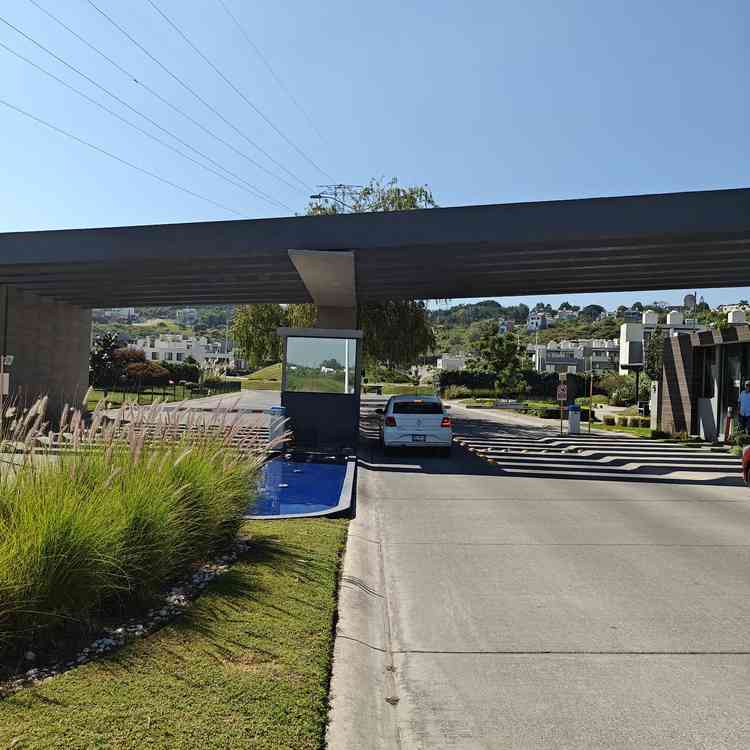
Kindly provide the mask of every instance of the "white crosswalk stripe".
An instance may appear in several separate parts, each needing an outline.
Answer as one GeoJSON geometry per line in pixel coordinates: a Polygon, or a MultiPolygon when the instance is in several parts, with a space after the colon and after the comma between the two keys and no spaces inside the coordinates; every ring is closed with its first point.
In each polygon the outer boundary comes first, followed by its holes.
{"type": "Polygon", "coordinates": [[[508,474],[545,477],[665,481],[707,482],[733,485],[740,482],[740,463],[738,458],[722,450],[664,442],[602,432],[560,437],[548,429],[505,424],[485,419],[455,419],[454,424],[454,441],[492,463],[508,474]]]}

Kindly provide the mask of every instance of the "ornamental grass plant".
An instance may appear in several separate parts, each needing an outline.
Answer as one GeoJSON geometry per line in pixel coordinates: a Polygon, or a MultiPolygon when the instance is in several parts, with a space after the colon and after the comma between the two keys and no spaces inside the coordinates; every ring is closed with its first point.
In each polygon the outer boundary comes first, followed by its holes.
{"type": "Polygon", "coordinates": [[[99,407],[88,420],[80,411],[64,409],[58,428],[51,430],[45,416],[46,398],[24,412],[7,410],[3,420],[0,474],[0,657],[21,648],[48,648],[52,644],[97,627],[103,619],[144,605],[165,586],[227,545],[237,533],[253,491],[254,480],[266,458],[268,445],[252,435],[245,438],[238,417],[223,409],[206,416],[166,409],[162,404],[148,407],[125,406],[109,419],[99,407]]]}

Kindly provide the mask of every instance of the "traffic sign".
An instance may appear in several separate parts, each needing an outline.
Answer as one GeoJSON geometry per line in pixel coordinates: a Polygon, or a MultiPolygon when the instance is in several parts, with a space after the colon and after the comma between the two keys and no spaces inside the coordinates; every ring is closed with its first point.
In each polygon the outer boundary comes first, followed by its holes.
{"type": "Polygon", "coordinates": [[[567,394],[567,384],[559,384],[557,387],[557,400],[560,402],[566,402],[568,397],[567,394]]]}

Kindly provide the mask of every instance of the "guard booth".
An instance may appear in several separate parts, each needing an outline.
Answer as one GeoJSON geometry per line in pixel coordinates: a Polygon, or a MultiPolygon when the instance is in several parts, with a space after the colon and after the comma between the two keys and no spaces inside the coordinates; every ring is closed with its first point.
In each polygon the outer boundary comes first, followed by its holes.
{"type": "Polygon", "coordinates": [[[355,452],[359,431],[362,330],[307,328],[279,328],[277,332],[283,339],[281,403],[285,410],[294,439],[294,447],[306,451],[351,454],[355,452]]]}

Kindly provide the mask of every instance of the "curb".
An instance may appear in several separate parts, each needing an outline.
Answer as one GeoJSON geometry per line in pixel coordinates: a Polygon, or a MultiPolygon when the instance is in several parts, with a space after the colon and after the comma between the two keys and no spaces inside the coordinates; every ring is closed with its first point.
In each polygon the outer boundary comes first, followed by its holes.
{"type": "Polygon", "coordinates": [[[370,501],[359,499],[357,516],[349,526],[340,582],[338,613],[329,699],[330,706],[326,740],[327,750],[393,750],[399,747],[394,709],[398,702],[392,662],[389,621],[385,590],[385,579],[380,538],[380,525],[370,501]]]}

